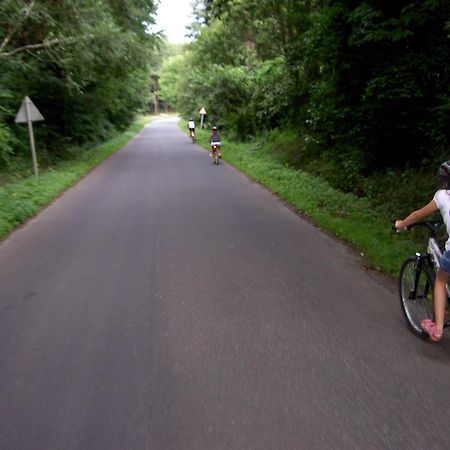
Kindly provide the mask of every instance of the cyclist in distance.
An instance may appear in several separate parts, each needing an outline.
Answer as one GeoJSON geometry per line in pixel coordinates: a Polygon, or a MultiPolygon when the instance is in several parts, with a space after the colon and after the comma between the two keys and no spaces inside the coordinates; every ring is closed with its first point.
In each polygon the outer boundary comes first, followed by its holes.
{"type": "Polygon", "coordinates": [[[210,144],[211,146],[210,153],[210,157],[213,157],[214,150],[213,149],[213,145],[217,145],[218,149],[218,155],[220,159],[221,157],[221,149],[220,147],[221,143],[221,139],[216,126],[212,126],[212,133],[209,139],[210,144]]]}
{"type": "MultiPolygon", "coordinates": [[[[450,160],[440,165],[439,172],[439,176],[440,188],[429,203],[421,208],[410,213],[405,219],[395,221],[395,227],[399,230],[404,230],[410,225],[423,219],[434,212],[439,209],[446,226],[448,237],[450,234],[450,160]]],[[[424,331],[429,334],[430,338],[435,341],[439,341],[443,333],[446,299],[446,283],[450,276],[450,237],[445,244],[445,251],[443,254],[439,269],[436,276],[434,291],[434,300],[435,322],[428,319],[422,321],[421,326],[424,331]]]]}
{"type": "Polygon", "coordinates": [[[188,120],[188,125],[189,133],[194,142],[195,139],[195,123],[193,119],[194,118],[190,118],[189,122],[188,120]]]}

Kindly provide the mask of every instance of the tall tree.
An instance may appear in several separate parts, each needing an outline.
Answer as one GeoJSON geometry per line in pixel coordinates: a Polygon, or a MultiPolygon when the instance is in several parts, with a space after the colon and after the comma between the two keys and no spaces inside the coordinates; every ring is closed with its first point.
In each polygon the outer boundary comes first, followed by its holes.
{"type": "MultiPolygon", "coordinates": [[[[152,0],[6,0],[0,4],[0,85],[1,121],[12,130],[12,114],[24,95],[30,95],[46,118],[45,126],[40,127],[43,143],[50,149],[59,149],[72,142],[82,142],[104,136],[114,127],[126,125],[131,119],[135,110],[141,108],[150,92],[149,79],[151,61],[157,39],[147,30],[157,6],[152,0]]],[[[15,127],[15,133],[21,132],[15,127]]]]}

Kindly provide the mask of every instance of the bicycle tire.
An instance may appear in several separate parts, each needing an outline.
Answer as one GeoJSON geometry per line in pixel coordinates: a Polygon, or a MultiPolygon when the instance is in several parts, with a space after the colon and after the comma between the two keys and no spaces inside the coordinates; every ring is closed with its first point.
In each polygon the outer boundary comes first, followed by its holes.
{"type": "Polygon", "coordinates": [[[427,339],[429,336],[421,327],[422,320],[429,319],[434,320],[434,289],[435,275],[433,270],[426,263],[422,263],[417,257],[409,257],[404,262],[400,270],[399,283],[399,287],[400,301],[403,313],[409,328],[414,334],[422,339],[427,339]]]}

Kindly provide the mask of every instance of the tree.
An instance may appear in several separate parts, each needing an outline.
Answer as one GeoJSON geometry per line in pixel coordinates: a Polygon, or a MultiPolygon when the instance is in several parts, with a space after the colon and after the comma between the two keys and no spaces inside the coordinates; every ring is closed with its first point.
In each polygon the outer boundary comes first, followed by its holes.
{"type": "Polygon", "coordinates": [[[0,116],[3,126],[13,130],[13,114],[24,95],[30,95],[46,118],[45,126],[39,127],[40,142],[53,152],[59,153],[65,146],[107,136],[114,127],[122,127],[128,124],[136,111],[149,101],[150,92],[149,83],[150,68],[158,39],[148,32],[148,26],[153,20],[152,14],[156,11],[155,2],[146,0],[5,0],[0,7],[0,61],[2,68],[0,75],[0,101],[3,106],[0,116]]]}
{"type": "Polygon", "coordinates": [[[185,71],[187,57],[189,56],[180,54],[180,55],[173,56],[164,61],[161,68],[161,73],[159,81],[160,87],[160,98],[168,104],[169,108],[177,109],[178,95],[185,71]]]}
{"type": "Polygon", "coordinates": [[[423,160],[447,154],[450,141],[450,72],[447,67],[450,56],[449,28],[450,4],[447,0],[413,1],[367,0],[363,2],[352,0],[197,0],[195,4],[197,22],[193,26],[196,38],[190,49],[190,57],[178,93],[179,111],[188,116],[194,107],[194,100],[207,108],[208,116],[243,138],[278,128],[294,129],[298,137],[291,161],[305,160],[305,155],[319,167],[323,161],[333,161],[337,182],[351,188],[352,181],[375,172],[412,165],[420,165],[423,160]]]}

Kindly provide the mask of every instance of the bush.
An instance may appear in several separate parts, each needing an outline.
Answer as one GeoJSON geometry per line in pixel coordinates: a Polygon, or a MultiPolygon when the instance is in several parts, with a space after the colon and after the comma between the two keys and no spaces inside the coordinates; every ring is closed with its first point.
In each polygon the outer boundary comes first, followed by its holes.
{"type": "Polygon", "coordinates": [[[12,149],[13,138],[11,133],[7,127],[0,122],[0,168],[6,168],[10,165],[13,152],[12,149]]]}
{"type": "Polygon", "coordinates": [[[442,161],[448,158],[444,152],[437,152],[433,158],[423,160],[418,168],[408,164],[402,169],[390,168],[373,173],[369,173],[368,164],[364,152],[352,147],[339,147],[321,152],[314,152],[314,146],[307,143],[308,137],[293,130],[276,130],[260,138],[255,147],[261,152],[273,155],[283,164],[294,166],[308,173],[321,178],[330,184],[333,188],[367,198],[374,212],[388,222],[400,217],[404,217],[413,210],[418,208],[430,201],[438,187],[437,170],[442,161]]]}
{"type": "Polygon", "coordinates": [[[297,131],[291,130],[282,130],[276,129],[266,135],[265,150],[274,155],[283,163],[296,166],[301,165],[303,153],[302,150],[302,141],[297,131]]]}

